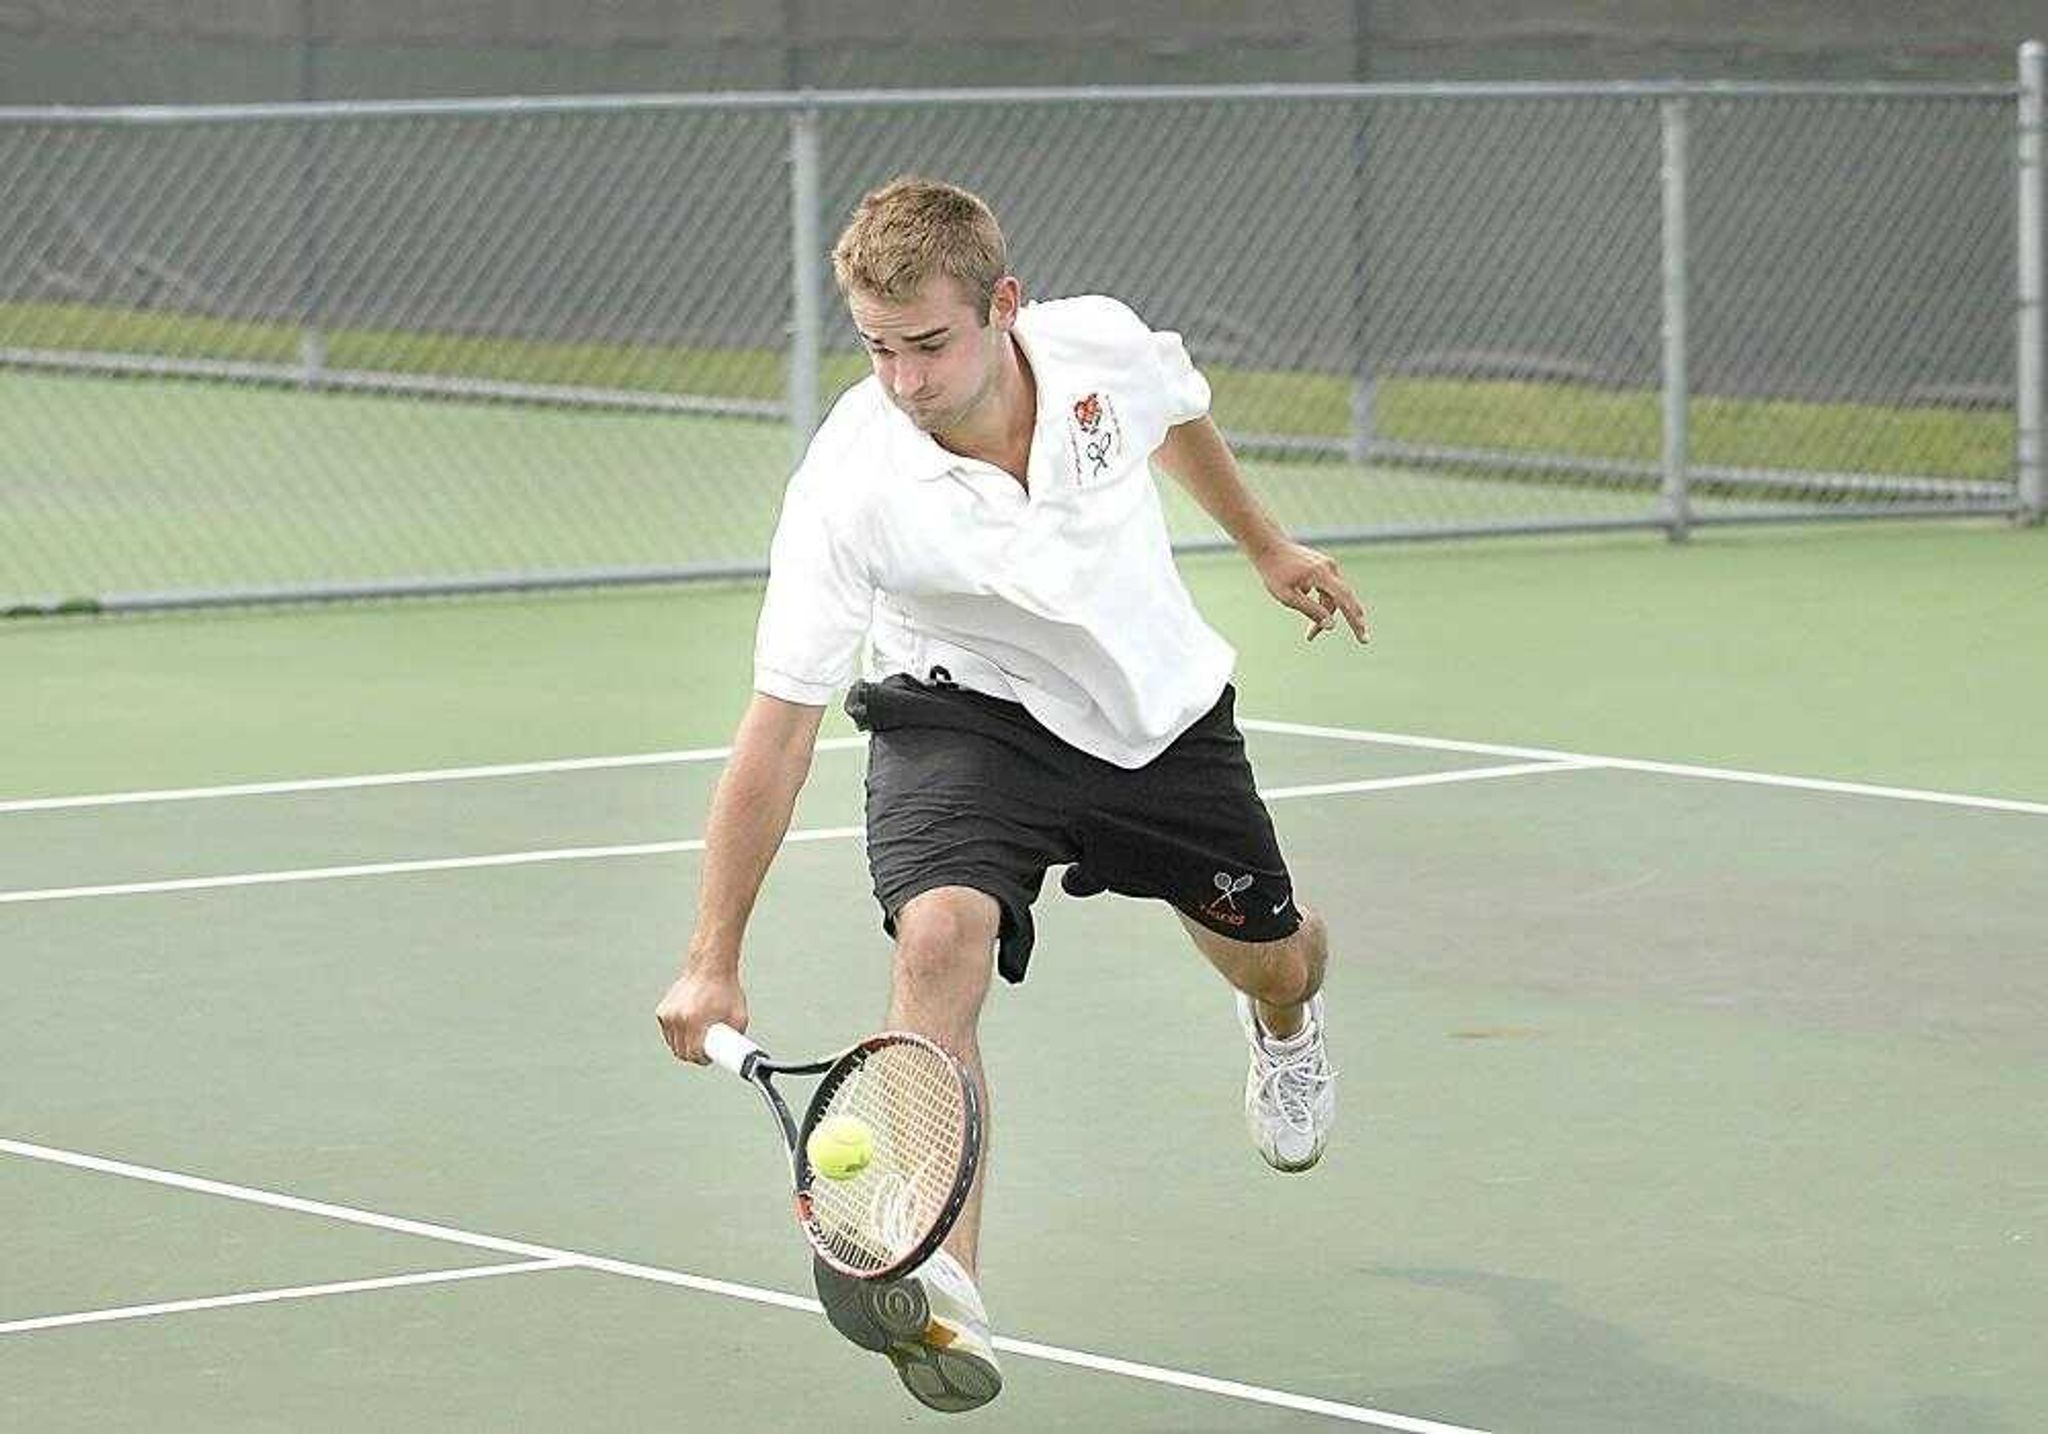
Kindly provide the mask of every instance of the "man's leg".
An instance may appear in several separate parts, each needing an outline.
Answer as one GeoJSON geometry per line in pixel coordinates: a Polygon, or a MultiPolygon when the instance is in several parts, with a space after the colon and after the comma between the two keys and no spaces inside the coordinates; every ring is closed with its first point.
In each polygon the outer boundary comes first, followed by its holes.
{"type": "Polygon", "coordinates": [[[970,888],[942,886],[906,901],[895,917],[897,937],[888,1025],[928,1036],[962,1061],[971,1070],[983,1108],[983,1156],[966,1204],[942,1248],[908,1275],[886,1282],[856,1281],[815,1262],[817,1287],[828,1318],[839,1332],[860,1347],[888,1356],[904,1386],[924,1405],[942,1412],[960,1412],[984,1405],[1000,1392],[1002,1381],[975,1277],[981,1200],[987,1165],[987,1093],[976,1036],[979,1012],[988,987],[1001,910],[993,898],[970,888]]]}
{"type": "Polygon", "coordinates": [[[1247,1126],[1256,1147],[1270,1166],[1285,1172],[1305,1171],[1319,1161],[1335,1117],[1335,1073],[1328,1060],[1321,986],[1327,959],[1327,934],[1320,917],[1303,908],[1301,924],[1289,937],[1269,942],[1246,942],[1224,937],[1182,915],[1182,919],[1198,947],[1238,992],[1240,1021],[1251,1052],[1243,1097],[1247,1126]]]}
{"type": "Polygon", "coordinates": [[[925,892],[907,902],[897,915],[897,943],[887,1024],[892,1028],[910,1030],[934,1040],[966,1065],[974,1078],[981,1104],[983,1153],[969,1197],[944,1245],[971,1275],[978,1272],[977,1250],[983,1190],[988,1167],[990,1104],[977,1041],[978,1016],[990,983],[992,956],[1000,925],[1000,909],[992,897],[965,887],[941,887],[925,892]]]}
{"type": "Polygon", "coordinates": [[[1261,1027],[1273,1037],[1285,1039],[1301,1031],[1308,1003],[1321,988],[1328,955],[1326,926],[1317,914],[1303,907],[1301,924],[1291,936],[1274,942],[1245,942],[1226,938],[1182,915],[1181,920],[1199,949],[1231,986],[1253,998],[1261,1027]]]}

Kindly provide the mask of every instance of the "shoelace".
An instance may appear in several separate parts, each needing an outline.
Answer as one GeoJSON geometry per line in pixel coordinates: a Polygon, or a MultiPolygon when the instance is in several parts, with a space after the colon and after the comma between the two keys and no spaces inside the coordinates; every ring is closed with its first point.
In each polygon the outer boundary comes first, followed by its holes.
{"type": "Polygon", "coordinates": [[[1319,1039],[1292,1053],[1274,1053],[1262,1041],[1258,1043],[1261,1068],[1260,1099],[1262,1104],[1277,1109],[1283,1120],[1295,1131],[1310,1133],[1313,1127],[1313,1102],[1319,1090],[1333,1082],[1337,1073],[1327,1065],[1325,1049],[1319,1039]]]}

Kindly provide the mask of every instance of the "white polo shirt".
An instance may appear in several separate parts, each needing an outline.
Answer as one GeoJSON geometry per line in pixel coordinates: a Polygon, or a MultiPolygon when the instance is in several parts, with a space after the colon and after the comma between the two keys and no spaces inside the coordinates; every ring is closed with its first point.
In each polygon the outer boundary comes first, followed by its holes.
{"type": "Polygon", "coordinates": [[[1235,664],[1235,651],[1199,617],[1175,566],[1149,460],[1171,427],[1207,413],[1210,390],[1174,332],[1155,332],[1114,299],[1092,296],[1028,304],[1012,331],[1031,365],[1038,401],[1025,487],[993,464],[954,455],[916,427],[870,376],[843,395],[817,433],[786,491],[756,643],[756,690],[794,703],[824,706],[857,675],[867,639],[870,677],[944,669],[961,686],[1021,704],[1050,731],[1081,750],[1128,769],[1148,763],[1216,702],[1235,664]]]}

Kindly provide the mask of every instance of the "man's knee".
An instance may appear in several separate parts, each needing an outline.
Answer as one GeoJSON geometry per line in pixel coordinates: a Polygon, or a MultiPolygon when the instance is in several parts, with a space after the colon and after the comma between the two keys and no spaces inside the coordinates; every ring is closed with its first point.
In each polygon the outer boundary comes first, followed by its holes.
{"type": "Polygon", "coordinates": [[[1297,1000],[1305,1002],[1316,994],[1322,985],[1327,959],[1327,930],[1320,916],[1312,910],[1303,909],[1303,923],[1289,942],[1298,952],[1302,967],[1302,982],[1297,1000]]]}
{"type": "Polygon", "coordinates": [[[998,934],[1001,917],[997,903],[985,893],[962,887],[943,887],[922,893],[905,904],[896,918],[897,941],[895,967],[897,983],[922,989],[986,984],[990,954],[998,934]]]}
{"type": "Polygon", "coordinates": [[[1253,997],[1278,1008],[1307,1002],[1321,987],[1326,963],[1327,937],[1322,921],[1314,912],[1303,910],[1303,921],[1292,936],[1260,947],[1248,963],[1246,988],[1253,997]]]}

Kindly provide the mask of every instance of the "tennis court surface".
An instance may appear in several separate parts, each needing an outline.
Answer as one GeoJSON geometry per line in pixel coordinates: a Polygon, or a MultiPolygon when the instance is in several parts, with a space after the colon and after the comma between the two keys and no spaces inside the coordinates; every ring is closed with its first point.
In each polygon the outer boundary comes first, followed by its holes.
{"type": "MultiPolygon", "coordinates": [[[[1977,526],[1720,536],[1678,550],[1638,539],[1345,554],[1379,631],[1369,653],[1311,647],[1229,559],[1186,564],[1199,601],[1242,651],[1239,710],[1301,890],[1336,933],[1330,1000],[1342,1123],[1323,1166],[1299,1179],[1268,1172],[1241,1130],[1242,1053],[1227,994],[1158,907],[1046,894],[1031,981],[993,994],[984,1024],[997,1134],[983,1259],[1008,1387],[972,1426],[1015,1430],[2027,1431],[2048,1425],[2039,1333],[2048,1318],[2048,958],[2048,553],[2043,534],[1977,526]]],[[[752,588],[7,625],[0,657],[20,706],[0,767],[0,1269],[0,1425],[12,1428],[893,1428],[938,1422],[816,1316],[778,1147],[747,1090],[669,1059],[651,1015],[689,925],[703,812],[744,687],[752,588]]],[[[861,741],[835,719],[752,927],[747,978],[756,1034],[786,1052],[834,1049],[880,1018],[887,967],[859,844],[861,741]]]]}

